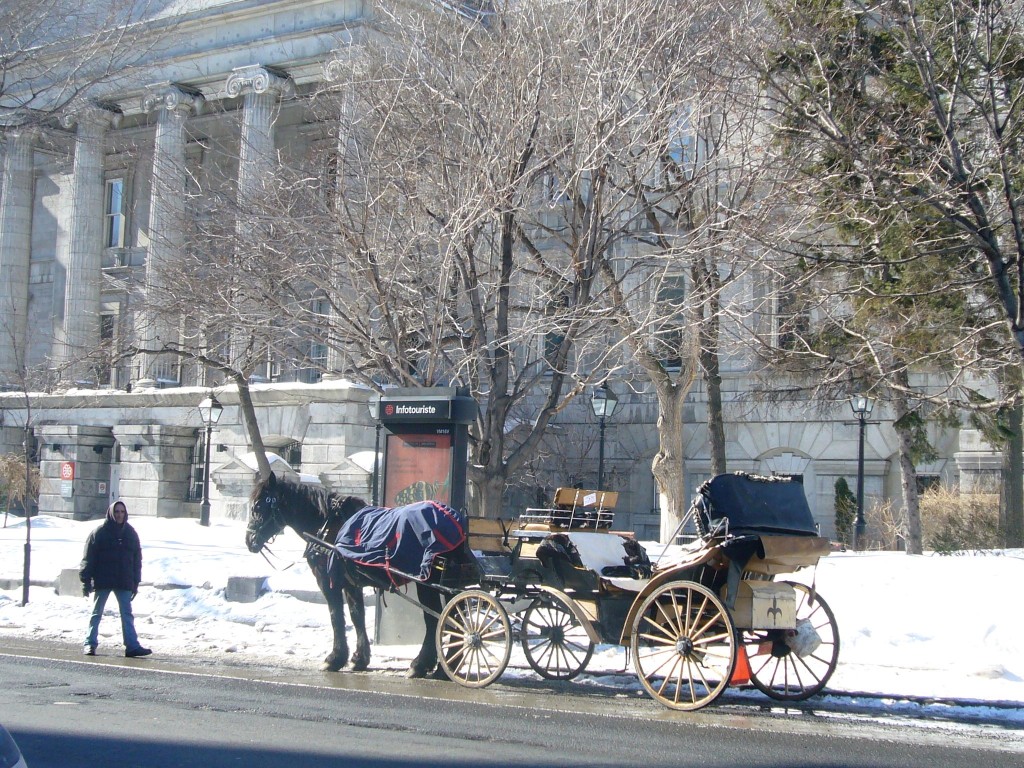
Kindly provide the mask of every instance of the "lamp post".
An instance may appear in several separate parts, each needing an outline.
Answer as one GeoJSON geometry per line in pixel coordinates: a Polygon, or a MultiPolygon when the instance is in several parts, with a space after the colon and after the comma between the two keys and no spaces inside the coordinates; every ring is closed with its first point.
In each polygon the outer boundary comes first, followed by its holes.
{"type": "Polygon", "coordinates": [[[866,523],[864,515],[864,446],[866,425],[873,409],[874,399],[866,395],[859,394],[851,397],[850,402],[851,408],[859,423],[858,473],[857,480],[857,513],[855,525],[854,549],[858,551],[862,548],[866,529],[866,523]]]}
{"type": "Polygon", "coordinates": [[[210,522],[209,482],[210,468],[210,446],[213,426],[218,422],[224,408],[212,393],[209,397],[200,402],[198,408],[206,428],[205,451],[203,485],[203,496],[200,511],[200,525],[209,526],[210,522]]]}
{"type": "Polygon", "coordinates": [[[381,424],[379,420],[380,399],[379,395],[375,395],[366,402],[370,417],[375,421],[375,432],[374,457],[372,481],[372,506],[378,506],[379,502],[379,460],[381,424]]]}
{"type": "Polygon", "coordinates": [[[593,391],[591,404],[594,414],[599,418],[599,446],[598,491],[603,490],[604,470],[605,427],[606,419],[612,416],[619,401],[606,382],[593,391]]]}

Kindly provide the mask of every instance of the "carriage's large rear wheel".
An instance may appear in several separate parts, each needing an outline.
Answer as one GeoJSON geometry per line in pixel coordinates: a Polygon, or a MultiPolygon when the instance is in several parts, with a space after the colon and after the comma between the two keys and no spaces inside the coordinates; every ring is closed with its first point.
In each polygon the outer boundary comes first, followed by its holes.
{"type": "Polygon", "coordinates": [[[560,597],[549,593],[541,593],[528,607],[523,618],[520,639],[523,650],[530,666],[544,678],[555,680],[569,680],[577,676],[586,666],[593,654],[594,645],[580,621],[560,597]]]}
{"type": "Polygon", "coordinates": [[[642,685],[653,698],[670,708],[680,710],[694,710],[710,704],[728,687],[736,662],[736,636],[732,618],[720,600],[708,588],[694,582],[677,581],[664,584],[646,598],[634,621],[631,632],[631,646],[635,669],[642,685]]]}
{"type": "Polygon", "coordinates": [[[819,693],[825,686],[836,668],[840,645],[837,625],[833,612],[825,601],[816,593],[812,596],[811,590],[803,584],[784,582],[796,588],[796,630],[746,630],[742,635],[750,663],[752,684],[773,699],[794,701],[806,699],[819,693]]]}
{"type": "Polygon", "coordinates": [[[447,675],[456,682],[467,687],[484,687],[499,677],[506,667],[510,657],[512,642],[511,624],[506,610],[494,597],[480,590],[469,590],[458,594],[449,601],[440,614],[436,634],[439,663],[447,675]]]}

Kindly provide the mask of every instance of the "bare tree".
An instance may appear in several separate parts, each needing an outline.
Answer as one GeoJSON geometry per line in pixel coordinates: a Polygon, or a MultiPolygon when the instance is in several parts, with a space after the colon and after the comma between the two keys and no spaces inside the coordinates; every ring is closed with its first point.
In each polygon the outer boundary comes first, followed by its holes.
{"type": "Polygon", "coordinates": [[[154,0],[115,0],[108,2],[93,0],[3,0],[0,4],[0,123],[6,128],[22,128],[32,125],[41,125],[76,100],[104,91],[103,85],[113,88],[133,77],[133,66],[167,37],[168,25],[153,25],[152,20],[159,10],[154,0]]]}

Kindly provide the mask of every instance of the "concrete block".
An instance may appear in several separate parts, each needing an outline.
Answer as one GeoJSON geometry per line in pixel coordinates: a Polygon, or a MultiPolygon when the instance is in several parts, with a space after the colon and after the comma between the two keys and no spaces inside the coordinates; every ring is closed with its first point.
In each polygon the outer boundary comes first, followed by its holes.
{"type": "MultiPolygon", "coordinates": [[[[376,597],[376,618],[374,643],[381,645],[419,645],[422,641],[425,630],[422,609],[393,594],[386,594],[382,597],[376,597]]],[[[415,597],[415,588],[411,594],[415,597]]]]}
{"type": "Polygon", "coordinates": [[[54,584],[56,595],[65,596],[82,597],[84,594],[78,568],[67,568],[61,570],[59,575],[54,584]]]}
{"type": "Polygon", "coordinates": [[[255,602],[266,590],[266,577],[228,577],[225,593],[225,599],[230,602],[255,602]]]}

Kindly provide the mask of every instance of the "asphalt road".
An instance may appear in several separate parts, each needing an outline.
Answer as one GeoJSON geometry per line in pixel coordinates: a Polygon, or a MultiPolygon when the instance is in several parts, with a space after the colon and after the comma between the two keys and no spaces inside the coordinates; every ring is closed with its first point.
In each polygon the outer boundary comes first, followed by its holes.
{"type": "Polygon", "coordinates": [[[0,720],[13,732],[31,768],[120,766],[153,768],[180,767],[344,766],[348,768],[388,768],[484,766],[568,767],[573,766],[794,766],[1004,767],[1024,763],[1024,735],[1019,731],[918,724],[829,713],[788,712],[777,707],[710,707],[695,713],[672,713],[649,699],[606,691],[581,691],[570,684],[496,684],[484,690],[470,690],[440,681],[410,681],[382,673],[330,674],[155,657],[136,661],[108,655],[89,660],[76,655],[77,648],[4,641],[0,649],[0,720]]]}

